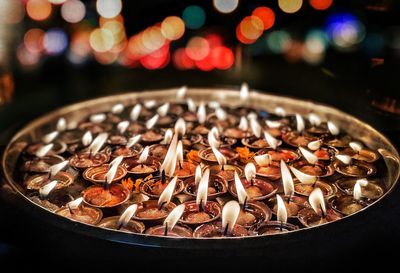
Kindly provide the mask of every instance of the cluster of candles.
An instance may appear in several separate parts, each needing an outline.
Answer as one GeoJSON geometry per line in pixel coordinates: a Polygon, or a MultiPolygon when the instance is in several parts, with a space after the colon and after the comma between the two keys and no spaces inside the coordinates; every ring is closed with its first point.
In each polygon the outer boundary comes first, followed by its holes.
{"type": "Polygon", "coordinates": [[[187,87],[178,88],[175,100],[162,103],[152,100],[138,100],[134,106],[115,104],[109,112],[95,113],[74,124],[61,117],[57,122],[54,131],[47,134],[39,142],[27,144],[21,163],[23,184],[32,201],[57,214],[78,222],[130,233],[143,233],[159,236],[182,237],[235,237],[264,235],[282,233],[335,221],[363,209],[383,195],[385,190],[377,173],[380,155],[340,129],[333,121],[323,121],[314,112],[307,115],[287,114],[284,108],[278,107],[271,112],[254,108],[249,101],[250,93],[247,85],[243,84],[240,93],[240,105],[234,107],[223,105],[216,101],[196,102],[186,95],[187,87]]]}

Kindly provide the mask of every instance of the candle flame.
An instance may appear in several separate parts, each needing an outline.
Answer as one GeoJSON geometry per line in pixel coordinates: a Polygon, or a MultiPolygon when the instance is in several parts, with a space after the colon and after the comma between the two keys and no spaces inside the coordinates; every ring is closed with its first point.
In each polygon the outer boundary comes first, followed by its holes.
{"type": "Polygon", "coordinates": [[[282,142],[271,135],[269,132],[265,131],[264,132],[264,136],[268,144],[271,148],[275,150],[279,145],[281,145],[282,142]]]}
{"type": "Polygon", "coordinates": [[[172,128],[171,130],[170,128],[166,130],[163,141],[162,140],[161,144],[169,144],[171,142],[173,135],[173,133],[172,128]]]}
{"type": "Polygon", "coordinates": [[[234,178],[236,190],[238,198],[239,203],[240,205],[244,205],[248,197],[247,193],[241,181],[239,176],[235,170],[234,174],[234,178]]]}
{"type": "Polygon", "coordinates": [[[282,181],[285,195],[288,196],[292,196],[294,193],[294,186],[293,179],[289,170],[286,164],[282,159],[280,163],[282,181]]]}
{"type": "Polygon", "coordinates": [[[118,220],[118,222],[117,226],[123,228],[121,227],[126,227],[130,220],[133,216],[137,210],[138,206],[137,204],[132,204],[124,211],[118,220]]]}
{"type": "MultiPolygon", "coordinates": [[[[217,139],[215,132],[212,130],[210,130],[208,134],[208,142],[211,148],[212,147],[218,148],[220,146],[220,142],[217,139]]],[[[215,128],[214,126],[213,130],[215,128]]]]}
{"type": "Polygon", "coordinates": [[[180,205],[174,208],[167,217],[164,221],[163,224],[167,229],[168,232],[172,230],[174,230],[173,229],[181,217],[185,210],[185,206],[184,204],[180,204],[180,205]]]}
{"type": "Polygon", "coordinates": [[[247,83],[242,83],[240,91],[240,99],[242,102],[246,101],[249,97],[249,87],[247,83]]]}
{"type": "Polygon", "coordinates": [[[284,202],[281,196],[280,195],[276,195],[277,205],[277,218],[278,222],[285,224],[287,221],[287,216],[288,218],[286,207],[284,202]]]}
{"type": "Polygon", "coordinates": [[[368,185],[368,181],[365,179],[358,179],[355,184],[354,187],[353,192],[353,196],[354,200],[360,200],[362,196],[362,187],[364,187],[368,185]]]}
{"type": "Polygon", "coordinates": [[[315,188],[311,193],[309,196],[309,202],[314,211],[318,214],[320,209],[322,210],[322,214],[325,215],[326,215],[326,206],[323,193],[321,189],[319,188],[315,188]]]}
{"type": "Polygon", "coordinates": [[[166,175],[171,176],[174,174],[176,166],[177,158],[176,152],[178,141],[178,136],[176,133],[173,137],[171,142],[164,160],[160,168],[161,171],[164,170],[166,175]]]}
{"type": "Polygon", "coordinates": [[[216,139],[219,139],[220,135],[218,128],[214,126],[215,127],[212,127],[210,131],[214,136],[216,139]]]}
{"type": "Polygon", "coordinates": [[[146,163],[149,153],[149,146],[146,146],[143,150],[143,151],[140,156],[138,160],[138,162],[142,164],[146,163]]]}
{"type": "Polygon", "coordinates": [[[226,112],[221,108],[217,108],[215,111],[215,114],[218,120],[222,120],[220,121],[226,120],[227,116],[226,112]]]}
{"type": "Polygon", "coordinates": [[[54,180],[40,188],[39,190],[39,194],[42,199],[44,199],[48,197],[48,196],[51,192],[56,186],[58,183],[58,181],[54,180]]]}
{"type": "Polygon", "coordinates": [[[132,109],[130,113],[130,118],[132,121],[136,121],[139,118],[141,110],[142,110],[142,105],[140,104],[136,104],[132,109]]]}
{"type": "Polygon", "coordinates": [[[179,88],[176,93],[176,98],[178,101],[183,99],[185,96],[187,92],[187,88],[188,90],[187,86],[183,86],[179,88]]]}
{"type": "Polygon", "coordinates": [[[162,105],[157,109],[157,113],[161,116],[165,116],[168,112],[170,105],[168,101],[167,103],[165,103],[162,105]]]}
{"type": "Polygon", "coordinates": [[[50,143],[55,140],[55,139],[59,134],[59,132],[58,131],[54,131],[54,132],[49,133],[45,135],[42,139],[43,142],[47,144],[50,143]]]}
{"type": "Polygon", "coordinates": [[[332,121],[328,121],[327,124],[328,125],[328,129],[332,135],[336,136],[337,135],[340,133],[339,127],[333,122],[332,121]]]}
{"type": "Polygon", "coordinates": [[[200,206],[200,203],[203,207],[205,206],[207,202],[208,188],[209,183],[210,171],[211,170],[207,169],[204,172],[204,173],[200,180],[197,191],[196,202],[197,205],[200,206]]]}
{"type": "Polygon", "coordinates": [[[183,145],[181,140],[179,140],[177,146],[176,153],[177,161],[180,162],[180,163],[182,167],[183,161],[183,145]]]}
{"type": "Polygon", "coordinates": [[[265,166],[269,166],[271,163],[272,159],[271,155],[267,154],[262,154],[264,155],[259,155],[254,157],[254,159],[257,164],[258,165],[263,167],[265,166]]]}
{"type": "Polygon", "coordinates": [[[89,150],[91,154],[97,154],[106,141],[108,137],[108,133],[100,133],[93,141],[89,147],[89,150]]]}
{"type": "Polygon", "coordinates": [[[66,160],[64,161],[63,161],[57,164],[53,165],[49,168],[50,176],[51,178],[55,176],[62,170],[66,167],[68,166],[69,162],[70,161],[66,160]]]}
{"type": "Polygon", "coordinates": [[[281,123],[280,121],[276,121],[266,120],[265,123],[269,128],[277,128],[281,127],[281,123]]]}
{"type": "Polygon", "coordinates": [[[209,101],[208,104],[209,108],[214,109],[214,110],[220,107],[220,103],[216,101],[209,101]]]}
{"type": "Polygon", "coordinates": [[[317,181],[317,177],[315,176],[309,175],[300,171],[295,168],[291,166],[290,165],[290,169],[292,172],[301,183],[308,184],[313,184],[317,181]]]}
{"type": "Polygon", "coordinates": [[[90,131],[87,131],[83,136],[81,140],[82,143],[85,147],[91,145],[89,144],[93,141],[93,137],[90,131]]]}
{"type": "Polygon", "coordinates": [[[250,181],[256,177],[256,168],[254,164],[250,162],[251,163],[247,163],[244,170],[245,176],[247,181],[250,181]]]}
{"type": "Polygon", "coordinates": [[[111,112],[114,114],[121,114],[123,112],[124,108],[125,108],[123,104],[119,103],[120,104],[116,104],[112,107],[111,112]]]}
{"type": "Polygon", "coordinates": [[[74,209],[78,209],[81,204],[83,201],[83,197],[80,197],[76,199],[67,203],[67,207],[72,210],[74,209]]]}
{"type": "Polygon", "coordinates": [[[262,128],[258,122],[256,118],[249,118],[250,124],[251,129],[254,135],[258,138],[260,138],[262,130],[262,128]]]}
{"type": "Polygon", "coordinates": [[[201,124],[205,123],[206,119],[206,108],[204,102],[201,102],[198,108],[197,113],[198,122],[201,124]]]}
{"type": "Polygon", "coordinates": [[[146,121],[146,128],[148,129],[152,129],[157,122],[159,118],[159,115],[157,114],[156,113],[153,117],[146,121]]]}
{"type": "Polygon", "coordinates": [[[175,176],[168,184],[161,194],[158,201],[158,205],[159,207],[164,204],[166,205],[170,202],[174,192],[176,186],[177,180],[177,176],[175,176]]]}
{"type": "Polygon", "coordinates": [[[241,117],[240,122],[238,128],[244,131],[247,131],[249,126],[248,123],[247,118],[245,117],[241,117]]]}
{"type": "Polygon", "coordinates": [[[56,127],[57,131],[65,131],[67,129],[67,125],[66,120],[65,118],[60,118],[57,123],[56,127]]]}
{"type": "Polygon", "coordinates": [[[339,155],[341,154],[335,156],[335,157],[344,164],[348,165],[352,162],[352,158],[350,156],[346,155],[339,155]]]}
{"type": "Polygon", "coordinates": [[[363,148],[363,144],[359,142],[353,141],[354,142],[350,142],[349,145],[351,148],[352,149],[356,152],[360,152],[363,148]]]}
{"type": "Polygon", "coordinates": [[[52,148],[53,148],[54,144],[50,143],[52,144],[49,144],[42,146],[37,150],[36,155],[36,156],[40,158],[44,157],[49,153],[52,148]]]}
{"type": "Polygon", "coordinates": [[[321,123],[321,119],[318,115],[314,113],[311,113],[308,115],[309,121],[311,124],[311,125],[315,126],[319,126],[321,123]]]}
{"type": "Polygon", "coordinates": [[[296,118],[297,130],[298,132],[302,132],[305,128],[305,125],[303,117],[299,114],[296,114],[296,118]]]}
{"type": "Polygon", "coordinates": [[[314,151],[318,150],[321,146],[322,142],[321,144],[321,140],[314,140],[316,141],[309,142],[307,146],[309,149],[314,151]]]}
{"type": "Polygon", "coordinates": [[[144,106],[149,109],[150,108],[151,108],[155,107],[157,103],[156,100],[152,99],[154,100],[148,100],[144,102],[144,106]]]}
{"type": "Polygon", "coordinates": [[[311,152],[306,149],[302,147],[299,147],[299,149],[301,153],[306,160],[309,164],[316,164],[318,161],[318,157],[311,152]]]}
{"type": "Polygon", "coordinates": [[[188,110],[191,112],[196,112],[196,105],[193,100],[194,99],[188,98],[187,101],[188,110]]]}
{"type": "Polygon", "coordinates": [[[126,146],[128,148],[130,148],[140,141],[141,137],[141,135],[139,134],[137,135],[136,135],[130,138],[127,143],[126,146]]]}
{"type": "Polygon", "coordinates": [[[130,123],[129,121],[123,121],[119,123],[118,122],[117,128],[120,133],[120,134],[124,134],[128,127],[129,127],[130,123]]]}
{"type": "Polygon", "coordinates": [[[202,175],[202,171],[200,165],[197,165],[195,172],[195,184],[197,187],[201,179],[202,175]]]}
{"type": "Polygon", "coordinates": [[[287,115],[285,110],[283,109],[285,108],[280,107],[276,107],[274,111],[275,111],[275,114],[281,117],[285,117],[287,115]]]}
{"type": "Polygon", "coordinates": [[[91,116],[90,117],[90,121],[94,123],[100,123],[106,120],[106,115],[103,113],[99,113],[101,114],[95,114],[91,116]]]}
{"type": "Polygon", "coordinates": [[[228,231],[228,233],[231,233],[235,225],[240,213],[240,206],[238,202],[233,200],[228,202],[224,205],[222,212],[222,229],[228,231]]]}
{"type": "Polygon", "coordinates": [[[183,118],[179,118],[175,124],[174,128],[176,133],[181,135],[181,136],[185,135],[186,131],[186,124],[184,119],[183,118]]]}
{"type": "Polygon", "coordinates": [[[217,160],[219,165],[222,166],[227,164],[227,160],[225,156],[216,148],[212,146],[211,147],[213,152],[217,160]]]}
{"type": "Polygon", "coordinates": [[[108,172],[107,172],[105,176],[106,178],[106,183],[107,183],[111,184],[113,180],[114,179],[117,172],[118,168],[121,163],[123,159],[123,156],[118,156],[110,163],[108,172]]]}

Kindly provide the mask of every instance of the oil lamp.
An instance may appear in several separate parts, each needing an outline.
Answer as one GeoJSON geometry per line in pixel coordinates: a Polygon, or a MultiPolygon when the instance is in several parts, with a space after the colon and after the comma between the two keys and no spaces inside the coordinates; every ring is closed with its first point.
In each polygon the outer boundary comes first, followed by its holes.
{"type": "Polygon", "coordinates": [[[353,195],[343,195],[338,197],[332,198],[331,203],[332,208],[340,213],[346,215],[350,215],[366,207],[369,203],[368,199],[364,198],[362,194],[362,187],[368,186],[368,181],[365,179],[359,179],[355,183],[353,191],[353,195]]]}
{"type": "Polygon", "coordinates": [[[56,188],[59,189],[67,187],[74,182],[74,176],[71,174],[62,170],[66,168],[68,164],[68,161],[63,161],[50,167],[48,174],[42,174],[34,175],[28,178],[26,184],[27,189],[34,190],[38,190],[42,187],[54,180],[58,182],[56,188]]]}
{"type": "Polygon", "coordinates": [[[143,147],[139,144],[140,138],[141,140],[141,135],[137,135],[130,138],[125,145],[121,145],[121,146],[113,150],[112,155],[114,157],[122,156],[126,158],[134,157],[143,152],[143,147]]]}
{"type": "Polygon", "coordinates": [[[218,163],[218,158],[222,157],[225,158],[225,159],[227,163],[231,163],[237,159],[238,158],[238,154],[233,150],[227,147],[223,147],[217,148],[214,145],[209,148],[204,149],[199,151],[199,156],[205,164],[214,165],[218,163]]]}
{"type": "Polygon", "coordinates": [[[56,155],[45,155],[47,156],[33,158],[32,160],[25,161],[23,164],[22,169],[23,171],[33,173],[48,173],[50,170],[51,166],[60,163],[64,161],[64,158],[60,156],[56,155]]]}
{"type": "Polygon", "coordinates": [[[351,156],[353,160],[354,159],[359,161],[363,161],[368,163],[372,163],[378,160],[380,156],[378,152],[372,150],[367,148],[364,148],[363,144],[359,142],[350,142],[349,145],[350,147],[346,148],[341,151],[341,154],[351,156]]]}
{"type": "Polygon", "coordinates": [[[327,124],[330,135],[324,137],[323,142],[325,145],[338,148],[343,148],[348,146],[351,141],[351,136],[350,136],[346,134],[341,134],[340,131],[339,127],[333,122],[328,120],[327,124]]]}
{"type": "Polygon", "coordinates": [[[344,155],[340,154],[335,156],[336,160],[333,161],[333,165],[336,171],[346,176],[355,177],[367,177],[372,175],[376,173],[376,171],[377,171],[375,166],[369,163],[363,161],[359,161],[353,160],[352,159],[349,155],[344,155]]]}
{"type": "Polygon", "coordinates": [[[304,208],[299,211],[299,220],[303,225],[307,227],[311,227],[316,226],[321,224],[335,221],[341,219],[341,216],[331,208],[327,209],[324,198],[324,194],[320,188],[315,188],[309,196],[309,203],[312,208],[304,208]]]}
{"type": "MultiPolygon", "coordinates": [[[[382,187],[378,185],[377,184],[378,181],[372,180],[368,180],[368,182],[365,182],[363,187],[361,187],[361,193],[363,197],[369,200],[375,200],[379,198],[383,195],[384,191],[382,187]]],[[[357,178],[348,177],[347,179],[346,177],[338,180],[334,184],[343,192],[348,195],[353,195],[353,191],[354,187],[358,180],[357,178]]]]}
{"type": "Polygon", "coordinates": [[[320,118],[317,114],[313,113],[311,113],[308,115],[308,119],[311,126],[308,129],[307,127],[307,132],[311,134],[320,136],[329,133],[328,127],[326,122],[322,122],[320,118]]]}
{"type": "Polygon", "coordinates": [[[142,134],[142,138],[141,138],[143,143],[147,144],[147,145],[156,143],[161,141],[163,138],[162,134],[157,130],[153,128],[156,124],[160,116],[157,114],[156,113],[153,117],[146,121],[146,125],[147,131],[142,134]]]}
{"type": "Polygon", "coordinates": [[[247,117],[241,117],[240,120],[238,127],[234,127],[228,128],[224,131],[224,137],[227,138],[242,139],[250,137],[251,133],[248,130],[248,122],[246,118],[247,117]]]}
{"type": "Polygon", "coordinates": [[[119,164],[123,161],[123,156],[120,156],[116,158],[109,164],[105,164],[97,167],[91,167],[86,169],[83,173],[83,178],[93,183],[101,184],[106,182],[111,183],[117,181],[119,181],[126,176],[127,172],[126,168],[119,164]],[[115,174],[112,176],[111,180],[107,180],[110,178],[110,171],[112,174],[112,168],[114,167],[117,166],[115,174]]]}
{"type": "Polygon", "coordinates": [[[262,155],[257,155],[253,157],[255,164],[256,162],[255,168],[256,166],[256,174],[259,176],[267,178],[271,180],[276,180],[280,178],[281,174],[280,170],[279,163],[275,161],[272,161],[272,159],[271,155],[267,154],[260,154],[262,155]]]}
{"type": "Polygon", "coordinates": [[[324,161],[328,161],[337,154],[340,152],[335,148],[333,147],[322,147],[322,142],[319,138],[318,140],[313,141],[308,144],[307,147],[309,150],[313,151],[313,153],[318,159],[319,160],[324,161]]]}
{"type": "Polygon", "coordinates": [[[248,235],[248,231],[243,226],[236,224],[238,218],[240,213],[240,204],[236,201],[228,201],[224,206],[222,212],[222,222],[216,222],[203,224],[196,228],[192,236],[196,238],[219,237],[240,237],[248,235]]]}
{"type": "MultiPolygon", "coordinates": [[[[102,113],[98,114],[91,115],[88,120],[90,121],[82,122],[78,125],[79,130],[85,131],[89,130],[92,134],[97,134],[110,131],[112,128],[112,124],[107,122],[105,122],[107,118],[107,114],[102,113]]],[[[116,123],[120,121],[119,117],[117,121],[116,119],[116,123]]]]}
{"type": "Polygon", "coordinates": [[[73,153],[79,152],[85,149],[92,143],[93,139],[93,137],[90,131],[86,131],[86,133],[82,136],[81,140],[75,143],[72,143],[68,145],[67,150],[70,154],[75,154],[73,153]]]}
{"type": "Polygon", "coordinates": [[[185,206],[186,205],[182,204],[173,209],[169,214],[165,220],[164,219],[163,225],[156,226],[149,228],[146,232],[146,234],[159,236],[180,237],[192,237],[192,233],[193,233],[191,229],[182,225],[176,225],[178,221],[181,217],[185,210],[185,206]]]}
{"type": "Polygon", "coordinates": [[[271,156],[271,160],[274,161],[279,162],[282,160],[288,163],[295,161],[300,158],[299,154],[292,150],[283,148],[277,148],[276,150],[266,149],[262,149],[258,151],[257,151],[256,155],[262,155],[267,154],[271,156]]]}
{"type": "Polygon", "coordinates": [[[308,150],[302,147],[299,147],[300,152],[304,158],[305,160],[306,161],[303,160],[295,162],[293,166],[299,170],[299,171],[312,176],[325,177],[327,177],[333,175],[334,171],[334,170],[330,164],[328,165],[319,162],[318,157],[314,154],[308,150]]]}
{"type": "Polygon", "coordinates": [[[184,179],[191,177],[195,174],[196,167],[197,165],[189,161],[184,161],[183,150],[183,145],[181,140],[179,140],[176,148],[176,152],[177,162],[174,174],[175,175],[179,177],[177,178],[184,179]]]}
{"type": "Polygon", "coordinates": [[[146,146],[143,150],[139,157],[135,157],[125,158],[123,162],[123,164],[126,168],[128,173],[135,176],[136,177],[145,177],[151,174],[155,174],[159,170],[160,166],[160,164],[158,160],[154,158],[147,156],[149,155],[150,147],[146,146]]]}
{"type": "Polygon", "coordinates": [[[33,202],[47,209],[48,210],[53,212],[72,200],[72,197],[68,194],[67,194],[63,191],[59,191],[54,189],[57,187],[58,181],[54,180],[40,188],[38,192],[38,194],[35,194],[29,198],[33,201],[33,202]]]}
{"type": "Polygon", "coordinates": [[[217,128],[218,127],[213,127],[208,131],[207,136],[207,138],[203,138],[200,143],[204,146],[208,147],[212,147],[213,146],[217,148],[228,148],[237,143],[237,139],[235,138],[223,137],[221,140],[220,134],[217,128]]]}
{"type": "Polygon", "coordinates": [[[279,140],[272,136],[269,132],[265,131],[264,132],[264,138],[262,139],[253,137],[253,138],[242,139],[242,144],[252,149],[256,150],[264,148],[270,148],[274,150],[276,150],[278,146],[280,146],[283,142],[279,140]]]}
{"type": "Polygon", "coordinates": [[[60,132],[64,132],[67,128],[67,122],[65,118],[62,117],[58,119],[56,126],[56,130],[60,132]]]}
{"type": "Polygon", "coordinates": [[[295,176],[296,178],[294,186],[294,191],[298,194],[304,196],[309,196],[314,189],[318,187],[322,191],[325,198],[332,196],[337,192],[336,187],[330,184],[320,180],[318,180],[316,176],[310,175],[302,172],[291,166],[290,167],[290,168],[292,172],[295,176]]]}
{"type": "Polygon", "coordinates": [[[228,166],[226,157],[221,153],[216,148],[212,147],[212,150],[218,163],[218,165],[213,165],[209,166],[209,168],[211,172],[211,174],[219,175],[220,176],[224,179],[229,182],[234,180],[234,173],[235,171],[241,176],[243,173],[242,169],[239,166],[235,165],[229,165],[228,166]]]}
{"type": "Polygon", "coordinates": [[[97,225],[103,217],[103,214],[101,210],[97,208],[82,205],[83,198],[81,196],[75,200],[68,203],[65,207],[58,209],[55,213],[62,216],[70,219],[74,221],[92,225],[97,225]]]}
{"type": "Polygon", "coordinates": [[[132,204],[134,205],[131,205],[123,212],[121,216],[114,216],[106,218],[105,218],[97,225],[100,227],[131,233],[143,233],[145,229],[145,225],[142,222],[134,220],[131,219],[133,215],[134,215],[136,211],[138,206],[137,204],[132,204]]]}
{"type": "Polygon", "coordinates": [[[173,131],[170,129],[168,129],[165,131],[164,138],[161,142],[161,143],[154,144],[150,146],[149,155],[154,158],[159,159],[157,160],[162,161],[166,156],[168,149],[173,137],[173,131]]]}
{"type": "Polygon", "coordinates": [[[294,147],[305,147],[311,142],[317,139],[313,136],[305,132],[305,124],[304,120],[302,116],[298,114],[296,114],[296,120],[297,130],[295,131],[290,131],[282,134],[282,140],[287,144],[294,147]]]}
{"type": "MultiPolygon", "coordinates": [[[[224,194],[227,192],[227,184],[226,180],[221,177],[217,175],[210,175],[209,180],[207,192],[207,198],[211,200],[215,199],[215,198],[224,194]]],[[[195,197],[197,196],[198,192],[199,183],[200,183],[202,177],[203,177],[201,173],[201,167],[198,165],[196,168],[196,172],[194,177],[191,177],[185,180],[184,183],[185,184],[184,193],[190,196],[195,197]]],[[[209,173],[211,171],[208,169],[205,170],[209,173]]]]}
{"type": "Polygon", "coordinates": [[[229,128],[234,127],[238,122],[238,120],[236,116],[226,113],[226,111],[218,105],[219,106],[215,107],[215,112],[208,115],[207,118],[207,122],[212,125],[217,127],[226,129],[229,128]]]}

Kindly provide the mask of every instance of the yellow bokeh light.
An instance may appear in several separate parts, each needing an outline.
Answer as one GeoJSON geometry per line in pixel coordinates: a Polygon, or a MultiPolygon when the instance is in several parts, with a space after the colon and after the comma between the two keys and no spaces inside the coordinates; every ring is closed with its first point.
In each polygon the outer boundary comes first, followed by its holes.
{"type": "Polygon", "coordinates": [[[26,11],[30,18],[37,21],[42,21],[46,19],[50,16],[52,9],[52,7],[50,3],[46,0],[29,0],[26,5],[26,11]]]}
{"type": "Polygon", "coordinates": [[[157,26],[147,28],[141,35],[142,39],[142,42],[144,46],[147,50],[152,51],[156,50],[160,48],[164,45],[165,41],[165,37],[163,35],[161,31],[161,28],[157,26]]]}
{"type": "Polygon", "coordinates": [[[302,6],[303,2],[303,0],[279,0],[278,3],[280,9],[286,13],[294,13],[298,11],[299,11],[302,6]]]}
{"type": "Polygon", "coordinates": [[[106,18],[113,18],[119,15],[122,9],[122,1],[120,0],[97,0],[96,5],[97,12],[103,17],[106,18]]]}
{"type": "Polygon", "coordinates": [[[166,18],[162,21],[161,27],[161,31],[165,38],[169,40],[177,40],[182,37],[185,31],[185,26],[184,21],[180,18],[176,16],[170,16],[166,18]]]}
{"type": "Polygon", "coordinates": [[[239,26],[240,30],[240,31],[245,38],[250,40],[254,40],[259,38],[262,34],[264,29],[264,26],[262,21],[259,17],[255,16],[247,16],[247,17],[243,19],[239,26]]]}
{"type": "Polygon", "coordinates": [[[115,44],[119,43],[126,38],[125,34],[125,30],[124,26],[121,22],[114,20],[110,20],[112,21],[108,21],[103,24],[102,28],[105,29],[109,30],[113,35],[115,44]]]}
{"type": "Polygon", "coordinates": [[[105,52],[111,49],[114,45],[114,38],[112,32],[107,29],[99,28],[94,30],[93,30],[91,34],[89,39],[91,47],[96,51],[99,52],[105,52]]]}

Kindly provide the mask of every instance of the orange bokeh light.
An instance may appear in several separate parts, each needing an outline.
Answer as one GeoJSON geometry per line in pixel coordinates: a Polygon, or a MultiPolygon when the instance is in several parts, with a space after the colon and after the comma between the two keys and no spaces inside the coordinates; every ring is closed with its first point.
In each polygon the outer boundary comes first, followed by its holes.
{"type": "Polygon", "coordinates": [[[181,70],[186,70],[194,68],[195,65],[193,60],[189,57],[188,57],[184,48],[180,48],[176,50],[175,51],[173,57],[173,62],[175,66],[176,67],[181,70]]]}
{"type": "Polygon", "coordinates": [[[310,5],[315,9],[318,10],[325,10],[329,8],[332,5],[333,1],[334,0],[309,0],[310,5]]]}
{"type": "Polygon", "coordinates": [[[234,55],[231,49],[223,46],[220,46],[213,48],[211,52],[211,56],[212,64],[215,68],[223,70],[227,70],[227,69],[231,68],[234,62],[234,55]]]}
{"type": "Polygon", "coordinates": [[[185,26],[184,21],[180,18],[176,16],[169,16],[164,19],[161,25],[161,29],[162,33],[166,39],[171,40],[177,40],[182,37],[185,31],[185,26]]]}
{"type": "Polygon", "coordinates": [[[240,30],[240,25],[238,25],[236,29],[236,34],[237,38],[241,43],[246,44],[251,44],[255,42],[257,40],[255,39],[248,39],[244,36],[240,30]]]}
{"type": "Polygon", "coordinates": [[[210,47],[208,42],[205,38],[199,37],[194,37],[189,40],[189,41],[186,48],[186,54],[192,59],[196,61],[202,60],[208,56],[210,51],[210,47]]]}
{"type": "Polygon", "coordinates": [[[250,40],[255,40],[259,38],[262,34],[264,29],[264,26],[262,20],[256,16],[246,16],[241,22],[239,25],[239,28],[242,35],[246,38],[250,40]]]}
{"type": "Polygon", "coordinates": [[[28,16],[34,20],[38,21],[42,21],[46,19],[50,16],[52,10],[52,6],[51,3],[46,0],[29,0],[26,5],[26,9],[28,16]]]}
{"type": "Polygon", "coordinates": [[[39,29],[30,29],[25,33],[24,38],[24,44],[26,49],[31,52],[35,53],[39,53],[43,51],[43,40],[45,32],[43,30],[39,29]]]}
{"type": "Polygon", "coordinates": [[[258,7],[253,11],[252,15],[258,17],[263,22],[264,30],[270,29],[274,24],[275,20],[275,15],[272,9],[271,9],[267,7],[258,7]]]}

